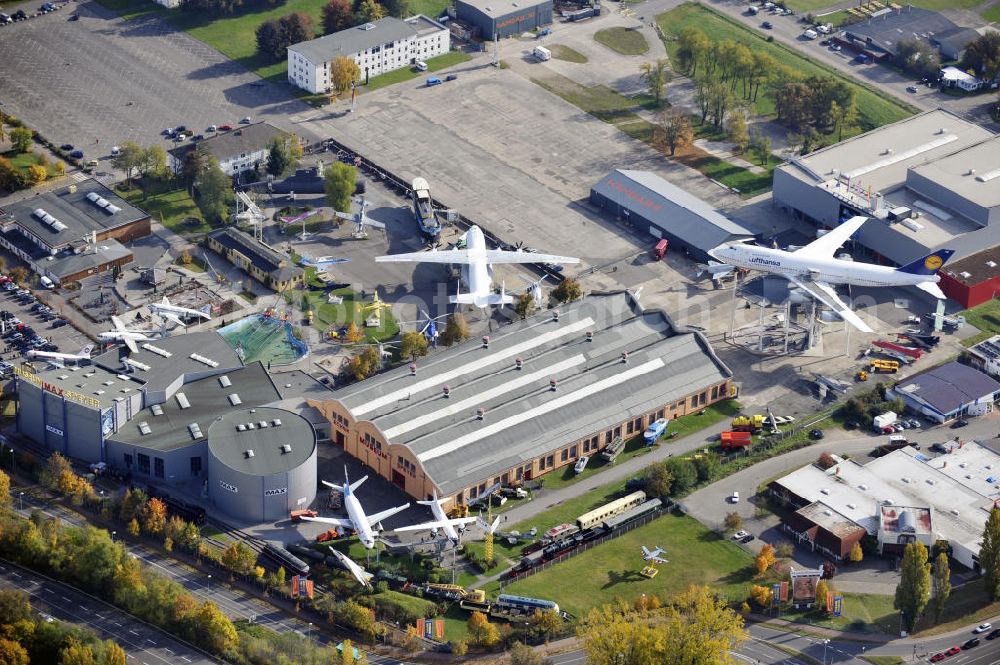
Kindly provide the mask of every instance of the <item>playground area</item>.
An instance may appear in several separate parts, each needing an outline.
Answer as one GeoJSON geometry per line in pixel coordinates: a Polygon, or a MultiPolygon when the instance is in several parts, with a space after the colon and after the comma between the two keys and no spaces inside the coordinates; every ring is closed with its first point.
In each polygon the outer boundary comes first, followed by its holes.
{"type": "Polygon", "coordinates": [[[285,365],[293,363],[308,355],[308,348],[304,343],[294,337],[291,324],[282,318],[265,313],[250,316],[222,328],[218,331],[243,360],[245,364],[260,361],[268,365],[285,365]]]}

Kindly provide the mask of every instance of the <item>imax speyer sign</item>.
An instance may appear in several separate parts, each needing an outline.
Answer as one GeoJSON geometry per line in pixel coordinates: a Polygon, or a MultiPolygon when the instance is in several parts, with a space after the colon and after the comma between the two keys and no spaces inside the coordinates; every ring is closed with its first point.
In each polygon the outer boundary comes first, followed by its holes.
{"type": "Polygon", "coordinates": [[[230,484],[224,481],[220,480],[219,483],[222,487],[234,493],[238,493],[238,487],[230,484]]]}
{"type": "Polygon", "coordinates": [[[63,430],[57,428],[50,425],[45,425],[46,430],[60,437],[64,436],[63,430]]]}
{"type": "Polygon", "coordinates": [[[277,488],[273,489],[265,490],[264,497],[276,496],[280,495],[287,494],[287,487],[283,488],[277,488]]]}

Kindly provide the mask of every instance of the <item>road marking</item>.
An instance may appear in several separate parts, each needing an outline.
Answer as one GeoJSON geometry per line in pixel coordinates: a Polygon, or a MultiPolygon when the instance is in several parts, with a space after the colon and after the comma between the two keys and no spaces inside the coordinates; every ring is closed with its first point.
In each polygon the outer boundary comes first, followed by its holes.
{"type": "Polygon", "coordinates": [[[51,594],[54,594],[54,591],[46,587],[43,587],[42,590],[43,592],[51,594]]]}
{"type": "Polygon", "coordinates": [[[61,596],[62,600],[68,603],[72,603],[71,599],[70,599],[65,596],[61,596]]]}
{"type": "Polygon", "coordinates": [[[154,648],[156,646],[156,642],[149,638],[147,638],[146,641],[147,642],[151,644],[154,648]]]}
{"type": "Polygon", "coordinates": [[[192,662],[191,659],[185,656],[181,656],[180,658],[186,662],[192,662]]]}
{"type": "Polygon", "coordinates": [[[95,613],[98,618],[105,621],[106,617],[98,613],[95,613]]]}
{"type": "Polygon", "coordinates": [[[138,636],[139,634],[138,632],[132,629],[131,628],[128,632],[134,635],[138,636]]]}
{"type": "Polygon", "coordinates": [[[169,654],[173,655],[174,653],[174,651],[168,647],[164,647],[164,651],[165,651],[169,654]]]}
{"type": "Polygon", "coordinates": [[[12,572],[11,575],[11,576],[16,578],[20,578],[21,576],[20,574],[16,572],[12,572]]]}

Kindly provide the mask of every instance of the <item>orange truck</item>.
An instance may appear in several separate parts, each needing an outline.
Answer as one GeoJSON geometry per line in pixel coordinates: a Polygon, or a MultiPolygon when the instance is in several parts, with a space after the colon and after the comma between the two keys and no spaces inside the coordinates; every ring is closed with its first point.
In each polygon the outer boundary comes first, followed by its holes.
{"type": "Polygon", "coordinates": [[[750,432],[742,431],[723,431],[720,436],[720,445],[723,450],[737,450],[749,447],[752,443],[752,436],[750,432]]]}
{"type": "Polygon", "coordinates": [[[333,528],[320,534],[317,538],[317,542],[321,543],[326,542],[337,539],[339,536],[337,529],[333,528]]]}
{"type": "Polygon", "coordinates": [[[300,521],[302,517],[318,517],[318,512],[314,510],[310,509],[304,509],[302,510],[295,510],[290,513],[291,520],[296,522],[300,521]]]}

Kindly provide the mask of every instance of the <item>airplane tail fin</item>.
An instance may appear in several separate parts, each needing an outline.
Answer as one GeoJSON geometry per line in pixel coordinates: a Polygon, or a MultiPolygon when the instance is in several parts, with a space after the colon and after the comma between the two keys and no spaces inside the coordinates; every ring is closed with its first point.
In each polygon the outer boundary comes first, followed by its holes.
{"type": "MultiPolygon", "coordinates": [[[[349,485],[352,492],[356,491],[367,479],[368,477],[367,475],[349,485]]],[[[346,479],[346,474],[345,477],[346,479]]]]}
{"type": "Polygon", "coordinates": [[[94,348],[94,344],[87,344],[81,348],[80,355],[89,357],[91,353],[94,348]]]}
{"type": "Polygon", "coordinates": [[[945,249],[941,249],[897,269],[897,271],[913,274],[924,275],[933,275],[949,260],[954,253],[954,250],[945,249]]]}

